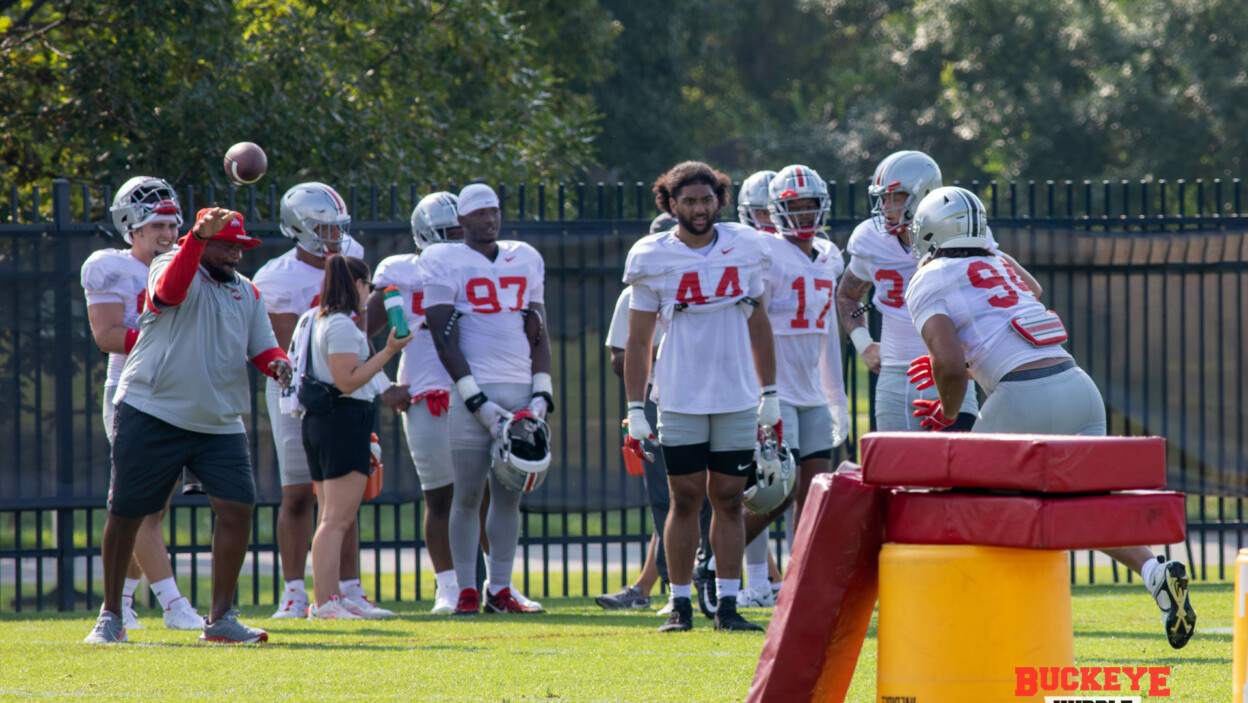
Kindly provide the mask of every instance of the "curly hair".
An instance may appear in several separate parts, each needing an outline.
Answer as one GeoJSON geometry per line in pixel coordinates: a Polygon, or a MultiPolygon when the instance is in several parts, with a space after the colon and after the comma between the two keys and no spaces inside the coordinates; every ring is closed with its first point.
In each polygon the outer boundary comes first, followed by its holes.
{"type": "Polygon", "coordinates": [[[731,195],[731,178],[703,162],[687,161],[673,167],[663,174],[654,182],[653,189],[656,204],[660,211],[674,216],[673,202],[683,187],[694,184],[704,184],[712,187],[717,198],[718,206],[717,213],[730,205],[731,195]]]}

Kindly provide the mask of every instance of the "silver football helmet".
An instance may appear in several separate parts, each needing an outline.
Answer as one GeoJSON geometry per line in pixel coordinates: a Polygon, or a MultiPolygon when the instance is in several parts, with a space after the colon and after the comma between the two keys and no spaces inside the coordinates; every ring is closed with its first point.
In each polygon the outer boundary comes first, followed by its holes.
{"type": "Polygon", "coordinates": [[[917,262],[921,265],[941,248],[988,248],[986,211],[982,202],[974,193],[959,187],[941,187],[932,191],[919,204],[909,231],[912,251],[917,262]]]}
{"type": "Polygon", "coordinates": [[[551,462],[550,433],[549,426],[526,408],[515,412],[509,420],[505,420],[503,426],[491,445],[492,471],[499,481],[512,490],[524,493],[535,491],[544,481],[551,462]]]}
{"type": "Polygon", "coordinates": [[[183,224],[178,197],[170,184],[163,179],[145,176],[136,176],[125,182],[115,195],[110,211],[112,223],[128,244],[133,244],[131,232],[163,217],[168,221],[175,221],[179,226],[183,224]]]}
{"type": "Polygon", "coordinates": [[[906,231],[915,214],[915,209],[927,194],[942,186],[941,170],[930,156],[918,151],[901,151],[886,157],[879,166],[868,191],[874,202],[872,213],[880,230],[896,235],[906,231]],[[884,200],[884,196],[893,193],[903,193],[908,197],[900,204],[890,206],[884,200]],[[887,215],[894,213],[898,215],[896,224],[889,225],[887,215]]]}
{"type": "Polygon", "coordinates": [[[318,256],[344,250],[343,242],[348,239],[351,219],[344,200],[332,187],[317,181],[295,185],[283,195],[280,205],[280,230],[283,235],[293,240],[303,249],[318,256]],[[328,229],[332,226],[337,227],[338,237],[333,237],[328,229]],[[337,247],[337,251],[330,251],[329,246],[337,247]]]}
{"type": "Polygon", "coordinates": [[[742,184],[738,200],[738,210],[739,222],[762,231],[775,232],[774,225],[761,223],[754,214],[756,210],[768,210],[768,187],[777,174],[773,171],[767,170],[757,172],[748,177],[742,184]]]}
{"type": "Polygon", "coordinates": [[[416,248],[419,252],[431,245],[447,240],[447,230],[461,226],[458,220],[458,197],[448,192],[436,192],[422,198],[411,214],[411,228],[416,248]]]}
{"type": "Polygon", "coordinates": [[[796,475],[794,459],[786,443],[777,438],[773,428],[764,426],[761,430],[762,437],[756,445],[754,482],[745,489],[744,496],[744,507],[753,514],[762,515],[773,511],[785,502],[796,485],[796,475]]]}
{"type": "Polygon", "coordinates": [[[822,230],[828,212],[830,200],[826,183],[813,169],[802,165],[790,165],[781,170],[768,185],[768,206],[776,231],[784,235],[807,239],[813,238],[822,230]],[[815,209],[792,210],[792,202],[802,199],[815,199],[819,202],[815,209]]]}

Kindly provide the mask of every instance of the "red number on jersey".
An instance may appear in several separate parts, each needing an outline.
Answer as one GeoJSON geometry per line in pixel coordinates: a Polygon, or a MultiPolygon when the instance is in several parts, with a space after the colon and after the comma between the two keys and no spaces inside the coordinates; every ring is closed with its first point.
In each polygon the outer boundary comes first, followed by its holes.
{"type": "Polygon", "coordinates": [[[701,289],[699,278],[697,272],[690,271],[683,274],[678,286],[676,297],[677,302],[694,305],[706,304],[707,300],[701,289]]]}
{"type": "Polygon", "coordinates": [[[471,279],[466,283],[466,297],[468,302],[474,306],[472,312],[488,314],[501,312],[502,307],[499,301],[496,287],[493,281],[488,278],[479,277],[471,279]],[[483,287],[484,293],[480,292],[483,287]]]}
{"type": "Polygon", "coordinates": [[[717,287],[716,296],[721,297],[734,297],[741,295],[742,291],[739,280],[738,268],[734,266],[730,266],[725,268],[717,287]]]}
{"type": "Polygon", "coordinates": [[[318,292],[313,298],[310,305],[310,309],[314,308],[319,307],[320,301],[320,295],[318,292]]]}
{"type": "Polygon", "coordinates": [[[527,279],[521,276],[505,276],[499,278],[500,286],[504,290],[510,287],[518,287],[515,306],[509,308],[509,311],[518,311],[522,309],[524,305],[524,296],[526,291],[527,279]]]}
{"type": "Polygon", "coordinates": [[[1019,295],[1010,285],[1004,276],[988,263],[981,260],[975,260],[967,267],[967,274],[971,285],[976,288],[992,290],[998,288],[1003,288],[1006,294],[990,297],[986,300],[991,306],[1001,308],[1010,308],[1019,302],[1019,295]]]}
{"type": "Polygon", "coordinates": [[[816,321],[816,327],[819,329],[825,329],[826,325],[826,316],[830,309],[834,301],[834,297],[833,292],[834,288],[833,281],[829,279],[814,279],[814,291],[825,290],[828,292],[828,298],[816,321]]]}
{"type": "Polygon", "coordinates": [[[794,329],[805,329],[809,328],[809,320],[805,318],[806,296],[805,277],[798,277],[793,283],[791,287],[797,292],[798,304],[797,310],[795,316],[790,322],[790,327],[794,329]]]}
{"type": "Polygon", "coordinates": [[[414,315],[423,316],[425,315],[425,311],[423,307],[423,291],[414,291],[411,300],[411,310],[414,315]]]}
{"type": "Polygon", "coordinates": [[[879,302],[898,309],[904,305],[903,293],[905,282],[900,273],[894,270],[879,269],[874,276],[879,294],[879,302]],[[879,284],[887,281],[891,284],[887,291],[881,290],[879,284]]]}

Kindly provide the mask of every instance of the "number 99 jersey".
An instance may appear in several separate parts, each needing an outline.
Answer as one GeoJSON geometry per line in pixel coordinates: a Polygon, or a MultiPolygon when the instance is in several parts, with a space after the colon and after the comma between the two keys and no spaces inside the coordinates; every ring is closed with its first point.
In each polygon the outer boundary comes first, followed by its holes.
{"type": "MultiPolygon", "coordinates": [[[[902,246],[898,237],[878,228],[874,219],[866,219],[855,228],[847,244],[847,250],[851,258],[847,270],[854,276],[873,285],[872,302],[883,317],[880,341],[881,363],[885,366],[908,368],[912,360],[927,353],[921,337],[915,330],[907,306],[907,287],[916,269],[916,261],[910,248],[902,246]]],[[[988,240],[991,250],[996,251],[996,244],[989,230],[988,240]]]]}
{"type": "Polygon", "coordinates": [[[944,314],[952,320],[963,348],[971,374],[990,394],[1003,376],[1023,364],[1042,359],[1057,358],[1071,359],[1070,354],[1057,345],[1035,346],[1014,329],[1013,320],[1045,314],[1046,310],[1004,261],[994,255],[964,258],[938,258],[930,260],[912,277],[907,296],[915,330],[920,330],[932,316],[944,314]]]}
{"type": "Polygon", "coordinates": [[[539,252],[529,244],[517,241],[499,240],[497,255],[493,261],[464,244],[448,242],[429,247],[418,259],[415,271],[424,285],[424,306],[426,310],[438,305],[452,305],[460,316],[456,324],[459,348],[467,360],[478,383],[532,383],[530,344],[524,332],[524,312],[533,304],[544,304],[544,262],[539,252]]]}

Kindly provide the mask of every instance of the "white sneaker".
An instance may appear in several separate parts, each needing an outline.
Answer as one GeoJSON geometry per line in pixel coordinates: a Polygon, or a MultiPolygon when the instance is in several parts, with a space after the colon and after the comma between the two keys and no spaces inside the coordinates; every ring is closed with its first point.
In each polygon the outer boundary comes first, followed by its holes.
{"type": "Polygon", "coordinates": [[[311,620],[324,619],[361,619],[361,616],[355,614],[347,604],[351,602],[337,596],[333,596],[321,606],[311,605],[307,611],[307,619],[311,620]]]}
{"type": "Polygon", "coordinates": [[[534,601],[528,598],[516,588],[513,582],[510,586],[510,590],[513,598],[524,607],[533,609],[542,610],[543,608],[540,602],[534,601]]]}
{"type": "Polygon", "coordinates": [[[286,589],[280,596],[278,610],[270,617],[274,619],[303,618],[307,616],[310,602],[306,591],[297,589],[286,589]]]}
{"type": "Polygon", "coordinates": [[[390,610],[378,607],[374,604],[365,596],[361,594],[350,597],[343,595],[342,600],[345,606],[354,614],[361,618],[368,619],[379,619],[392,617],[396,614],[390,610]]]}
{"type": "Polygon", "coordinates": [[[172,601],[169,608],[165,609],[163,617],[166,628],[174,630],[202,630],[205,625],[203,617],[198,614],[187,598],[183,596],[172,601]]]}
{"type": "MultiPolygon", "coordinates": [[[[122,596],[123,623],[126,630],[141,630],[146,628],[138,621],[137,614],[133,607],[134,600],[132,596],[122,596]]],[[[103,609],[101,609],[101,614],[103,613],[103,609]]]]}
{"type": "Polygon", "coordinates": [[[752,587],[748,587],[740,591],[737,600],[738,608],[763,608],[775,606],[775,594],[772,589],[770,583],[758,588],[752,587]]]}
{"type": "Polygon", "coordinates": [[[673,609],[673,601],[669,598],[667,604],[656,613],[658,616],[663,617],[670,615],[673,609]]]}
{"type": "Polygon", "coordinates": [[[460,589],[457,586],[444,588],[439,586],[436,590],[434,606],[431,611],[432,614],[453,614],[457,606],[460,589]]]}

